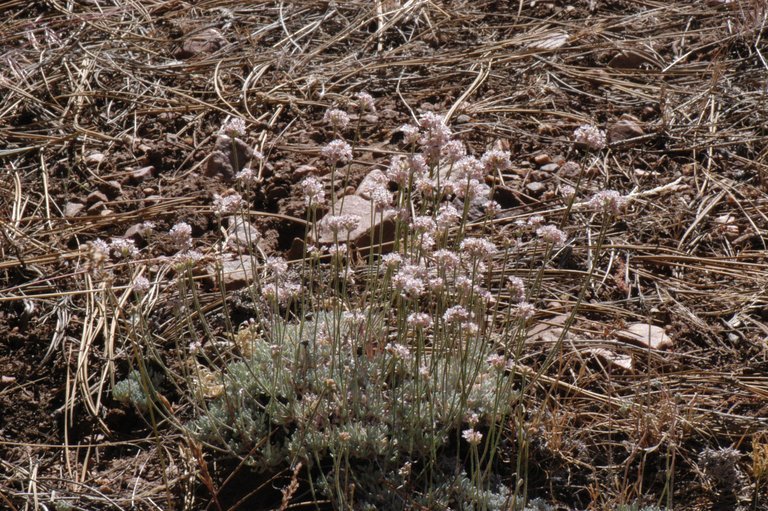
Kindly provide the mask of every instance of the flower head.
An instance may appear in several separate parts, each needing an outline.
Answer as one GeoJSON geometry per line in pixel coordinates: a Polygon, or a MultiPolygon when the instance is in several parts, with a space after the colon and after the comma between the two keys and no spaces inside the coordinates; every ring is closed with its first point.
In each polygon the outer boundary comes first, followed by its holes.
{"type": "Polygon", "coordinates": [[[423,266],[410,264],[402,264],[392,279],[393,286],[407,298],[412,298],[420,296],[426,292],[426,270],[423,266]]]}
{"type": "Polygon", "coordinates": [[[482,157],[481,161],[487,173],[490,173],[498,171],[504,171],[511,168],[510,154],[509,152],[496,149],[487,151],[482,157]]]}
{"type": "Polygon", "coordinates": [[[390,205],[392,201],[392,195],[389,191],[385,185],[378,185],[371,190],[370,194],[370,198],[372,202],[376,208],[383,208],[390,205]]]}
{"type": "Polygon", "coordinates": [[[507,280],[507,285],[510,290],[510,292],[512,299],[519,302],[524,300],[526,291],[525,290],[525,285],[522,279],[518,277],[514,276],[509,276],[507,280]]]}
{"type": "Polygon", "coordinates": [[[522,301],[517,306],[517,313],[520,318],[526,320],[531,318],[535,313],[535,306],[527,302],[522,301]]]}
{"type": "Polygon", "coordinates": [[[238,137],[244,136],[246,132],[246,128],[244,120],[240,118],[234,117],[229,117],[222,125],[220,129],[220,133],[233,138],[238,137]]]}
{"type": "Polygon", "coordinates": [[[304,195],[304,198],[307,205],[317,206],[322,205],[325,201],[325,193],[323,185],[317,178],[311,176],[304,179],[301,183],[301,188],[304,195]]]}
{"type": "Polygon", "coordinates": [[[449,308],[444,312],[443,317],[444,322],[449,325],[455,323],[459,323],[467,321],[470,317],[470,314],[463,306],[457,305],[449,308]]]}
{"type": "Polygon", "coordinates": [[[432,162],[439,158],[443,148],[451,139],[452,133],[450,128],[446,125],[443,117],[431,112],[423,113],[419,118],[419,124],[423,131],[419,140],[421,146],[424,153],[432,162]]]}
{"type": "Polygon", "coordinates": [[[138,276],[133,279],[131,286],[132,290],[137,293],[144,293],[150,289],[150,284],[149,280],[145,277],[141,276],[138,276]]]}
{"type": "Polygon", "coordinates": [[[576,144],[584,146],[592,150],[602,150],[606,145],[606,137],[605,132],[593,125],[586,124],[581,126],[574,131],[574,140],[576,144]]]}
{"type": "Polygon", "coordinates": [[[245,186],[251,186],[258,183],[258,177],[256,172],[252,168],[248,167],[244,167],[242,170],[235,175],[235,180],[239,182],[245,186]]]}
{"type": "Polygon", "coordinates": [[[346,129],[350,121],[349,115],[342,110],[338,109],[329,109],[324,113],[323,121],[329,124],[335,129],[342,130],[346,129]]]}
{"type": "Polygon", "coordinates": [[[355,96],[357,100],[357,106],[360,111],[367,111],[374,112],[376,111],[374,98],[370,94],[366,92],[358,92],[355,96]]]}
{"type": "Polygon", "coordinates": [[[620,195],[616,190],[604,190],[598,192],[590,199],[589,204],[592,207],[604,213],[616,216],[621,213],[628,201],[627,197],[620,195]]]}
{"type": "Polygon", "coordinates": [[[118,259],[132,259],[138,256],[139,252],[133,239],[123,238],[113,238],[109,244],[109,248],[113,256],[118,259]]]}
{"type": "Polygon", "coordinates": [[[350,145],[341,139],[335,139],[322,148],[321,153],[326,159],[330,165],[335,165],[339,162],[344,163],[352,159],[352,149],[350,145]]]}
{"type": "Polygon", "coordinates": [[[467,429],[462,432],[462,437],[471,445],[475,446],[480,444],[483,438],[483,434],[473,429],[467,429]]]}
{"type": "Polygon", "coordinates": [[[265,264],[265,268],[271,275],[278,276],[284,275],[288,269],[288,265],[284,258],[271,256],[266,259],[265,264]]]}
{"type": "Polygon", "coordinates": [[[459,258],[457,254],[451,251],[444,249],[440,249],[442,250],[435,251],[432,255],[433,260],[441,267],[448,271],[450,271],[458,267],[459,262],[459,258]]]}
{"type": "Polygon", "coordinates": [[[168,234],[172,245],[179,250],[187,250],[191,248],[192,244],[192,229],[190,225],[184,222],[178,222],[169,230],[168,234]]]}
{"type": "Polygon", "coordinates": [[[392,253],[386,254],[381,257],[382,262],[387,269],[393,269],[399,266],[402,262],[402,257],[397,253],[392,253]]]}
{"type": "Polygon", "coordinates": [[[237,212],[240,208],[242,204],[242,196],[237,193],[232,193],[222,196],[214,193],[214,198],[213,209],[216,214],[222,216],[231,214],[237,212]]]}
{"type": "Polygon", "coordinates": [[[494,255],[498,250],[494,243],[484,238],[467,238],[461,242],[460,248],[470,256],[474,258],[485,258],[494,255]]]}
{"type": "Polygon", "coordinates": [[[418,142],[420,134],[418,127],[410,124],[406,124],[401,126],[398,130],[403,133],[404,137],[404,142],[410,145],[418,142]]]}
{"type": "Polygon", "coordinates": [[[456,225],[461,218],[461,215],[457,209],[451,204],[442,204],[439,209],[436,219],[437,226],[441,230],[447,229],[456,225]]]}
{"type": "Polygon", "coordinates": [[[483,180],[485,173],[485,167],[483,163],[473,156],[465,156],[455,163],[454,169],[455,175],[453,176],[457,181],[476,180],[483,180]]]}
{"type": "Polygon", "coordinates": [[[407,321],[410,326],[414,328],[418,328],[423,329],[429,328],[432,324],[432,319],[428,314],[419,312],[417,313],[412,313],[408,316],[407,321]]]}
{"type": "Polygon", "coordinates": [[[464,143],[459,140],[451,140],[442,146],[442,156],[446,158],[451,164],[457,162],[466,156],[467,151],[464,143]]]}
{"type": "Polygon", "coordinates": [[[401,344],[397,343],[388,343],[384,350],[392,355],[394,359],[401,360],[408,360],[411,356],[411,352],[409,348],[401,344]]]}
{"type": "Polygon", "coordinates": [[[567,240],[567,235],[562,231],[553,225],[549,224],[538,228],[535,233],[546,243],[556,246],[564,245],[567,240]]]}
{"type": "Polygon", "coordinates": [[[321,222],[324,227],[334,234],[338,234],[341,232],[348,233],[353,231],[360,225],[360,217],[354,215],[344,214],[342,215],[328,215],[323,218],[321,222]]]}
{"type": "Polygon", "coordinates": [[[497,353],[495,353],[486,358],[486,362],[492,367],[496,369],[501,371],[505,370],[506,366],[506,359],[504,356],[497,353]]]}
{"type": "Polygon", "coordinates": [[[576,193],[576,189],[572,186],[568,185],[562,185],[560,188],[560,194],[566,199],[570,199],[574,197],[576,193]]]}

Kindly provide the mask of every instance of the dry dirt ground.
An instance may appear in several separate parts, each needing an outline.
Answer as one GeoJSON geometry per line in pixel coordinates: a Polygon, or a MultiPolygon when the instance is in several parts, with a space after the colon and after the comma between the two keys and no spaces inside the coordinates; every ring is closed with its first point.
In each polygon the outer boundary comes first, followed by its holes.
{"type": "MultiPolygon", "coordinates": [[[[550,416],[531,448],[529,492],[560,509],[604,509],[642,497],[665,500],[671,494],[677,509],[766,509],[768,401],[768,79],[766,7],[761,0],[705,1],[458,1],[420,0],[272,2],[149,0],[4,1],[0,7],[0,508],[6,509],[129,509],[204,509],[215,492],[222,507],[232,506],[258,486],[243,468],[227,481],[227,470],[165,423],[154,426],[109,396],[110,382],[125,377],[133,348],[121,335],[121,319],[95,301],[101,284],[88,277],[88,241],[118,236],[148,220],[162,233],[182,218],[191,225],[199,247],[221,237],[211,201],[232,186],[221,174],[206,175],[218,130],[229,115],[245,120],[248,144],[266,155],[258,170],[262,181],[250,199],[265,254],[286,255],[303,229],[289,217],[305,217],[304,204],[297,186],[331,135],[321,118],[329,107],[346,105],[353,94],[364,90],[376,98],[377,114],[354,120],[360,137],[350,178],[351,186],[400,149],[398,127],[426,110],[444,114],[476,154],[495,145],[512,151],[513,169],[489,179],[508,220],[563,213],[557,191],[573,180],[567,161],[589,166],[584,187],[640,194],[628,213],[609,228],[601,273],[580,308],[578,329],[594,346],[574,344],[556,373],[548,376],[550,416]],[[660,325],[673,344],[662,351],[638,349],[628,371],[610,362],[613,333],[633,322],[660,325]],[[739,489],[726,492],[702,475],[699,452],[724,447],[738,449],[739,489]],[[588,122],[608,131],[609,146],[589,155],[573,147],[573,130],[588,122]]],[[[574,275],[584,271],[588,251],[576,248],[545,274],[542,321],[559,317],[574,275]]],[[[158,304],[153,326],[167,340],[174,334],[172,302],[158,304]]],[[[588,226],[570,223],[568,236],[585,240],[588,226]]],[[[222,294],[211,288],[204,297],[213,311],[222,294]]],[[[273,501],[243,501],[243,508],[271,507],[273,501]]],[[[284,475],[266,485],[278,489],[288,483],[284,475]]],[[[153,257],[165,255],[162,242],[155,242],[153,257]]]]}

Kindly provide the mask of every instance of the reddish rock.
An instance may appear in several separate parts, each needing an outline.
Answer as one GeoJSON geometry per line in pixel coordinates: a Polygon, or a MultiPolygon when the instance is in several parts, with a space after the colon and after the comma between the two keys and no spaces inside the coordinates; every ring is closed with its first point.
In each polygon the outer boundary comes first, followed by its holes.
{"type": "Polygon", "coordinates": [[[145,166],[131,171],[128,179],[134,183],[139,183],[154,176],[156,172],[155,166],[145,166]]]}
{"type": "Polygon", "coordinates": [[[253,156],[253,152],[252,148],[239,138],[234,138],[224,135],[218,135],[214,149],[207,161],[205,175],[210,177],[219,176],[228,182],[233,180],[236,174],[242,170],[253,156]]]}
{"type": "Polygon", "coordinates": [[[609,143],[614,143],[643,136],[645,134],[637,119],[630,116],[623,116],[623,118],[608,126],[607,136],[609,143]]]}
{"type": "Polygon", "coordinates": [[[534,163],[539,166],[545,165],[551,163],[552,161],[551,157],[547,154],[546,153],[542,153],[535,156],[534,157],[534,163]]]}
{"type": "Polygon", "coordinates": [[[97,188],[111,199],[117,198],[122,195],[122,187],[118,181],[110,180],[112,181],[100,182],[97,188]]]}
{"type": "Polygon", "coordinates": [[[189,35],[183,42],[180,50],[176,53],[176,57],[183,59],[199,55],[209,54],[217,51],[226,45],[227,41],[219,31],[213,28],[209,28],[189,35]]]}
{"type": "Polygon", "coordinates": [[[644,65],[649,65],[653,67],[657,67],[651,56],[643,52],[629,51],[622,51],[613,57],[607,65],[612,68],[635,69],[640,68],[644,65]]]}
{"type": "Polygon", "coordinates": [[[90,213],[96,213],[100,212],[106,208],[106,206],[105,202],[101,201],[97,201],[88,207],[87,212],[90,213]]]}
{"type": "Polygon", "coordinates": [[[104,203],[108,202],[108,197],[102,192],[97,190],[90,193],[86,198],[86,204],[91,206],[99,202],[104,203]]]}
{"type": "Polygon", "coordinates": [[[517,192],[511,187],[501,185],[494,187],[492,194],[492,199],[498,203],[502,208],[507,209],[519,206],[522,202],[518,196],[517,192]]]}

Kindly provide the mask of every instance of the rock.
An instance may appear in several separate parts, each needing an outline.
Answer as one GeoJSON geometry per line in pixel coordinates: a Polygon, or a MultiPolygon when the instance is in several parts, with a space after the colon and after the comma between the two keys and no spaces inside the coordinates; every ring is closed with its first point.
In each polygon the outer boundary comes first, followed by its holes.
{"type": "Polygon", "coordinates": [[[592,348],[582,351],[582,353],[593,357],[605,364],[611,365],[623,370],[632,371],[633,367],[633,361],[630,355],[619,354],[604,348],[592,348]]]}
{"type": "Polygon", "coordinates": [[[616,336],[620,339],[643,347],[649,347],[653,349],[663,349],[672,347],[673,343],[671,338],[667,336],[663,328],[645,323],[636,323],[630,325],[625,329],[616,332],[616,336]]]}
{"type": "MultiPolygon", "coordinates": [[[[355,244],[358,249],[369,247],[373,244],[394,240],[394,212],[390,211],[383,212],[383,220],[381,211],[373,211],[373,217],[371,216],[372,210],[372,203],[367,199],[354,195],[349,195],[337,200],[332,215],[351,215],[359,218],[359,226],[349,234],[349,240],[355,244]],[[371,230],[373,226],[373,239],[371,239],[371,230]]],[[[321,221],[319,225],[319,242],[325,244],[334,243],[334,236],[321,221]]],[[[339,233],[338,237],[340,242],[347,239],[346,234],[339,233]]]]}
{"type": "Polygon", "coordinates": [[[513,188],[501,185],[494,187],[492,195],[492,199],[498,203],[502,208],[507,209],[516,207],[521,204],[521,200],[518,198],[517,193],[513,188]]]}
{"type": "Polygon", "coordinates": [[[217,176],[221,176],[224,180],[228,182],[233,180],[236,174],[242,170],[253,156],[253,152],[252,148],[239,138],[234,138],[224,135],[219,135],[216,140],[214,149],[207,161],[205,175],[210,177],[217,176]]]}
{"type": "Polygon", "coordinates": [[[534,163],[539,166],[545,165],[551,163],[552,161],[551,157],[547,154],[546,153],[542,153],[535,156],[534,157],[534,163]]]}
{"type": "Polygon", "coordinates": [[[78,215],[85,207],[85,205],[77,202],[67,202],[64,208],[64,217],[73,217],[78,215]]]}
{"type": "Polygon", "coordinates": [[[135,240],[144,242],[147,234],[153,229],[145,222],[131,225],[125,232],[124,238],[132,238],[135,240]]]}
{"type": "Polygon", "coordinates": [[[242,257],[233,256],[232,258],[226,259],[221,262],[221,268],[217,268],[217,265],[211,264],[206,267],[206,279],[211,285],[218,286],[222,286],[227,290],[236,289],[241,288],[253,282],[256,269],[256,263],[252,261],[251,257],[246,256],[242,257]]]}
{"type": "Polygon", "coordinates": [[[286,254],[286,259],[289,261],[298,260],[303,258],[305,249],[305,243],[303,238],[295,237],[292,241],[291,246],[286,254]]]}
{"type": "Polygon", "coordinates": [[[312,165],[305,164],[300,166],[294,170],[294,174],[298,177],[304,177],[310,175],[316,175],[320,173],[316,167],[312,165]]]}
{"type": "Polygon", "coordinates": [[[228,216],[227,243],[237,249],[243,249],[250,254],[258,245],[262,238],[261,234],[256,227],[255,227],[241,216],[228,216]]]}
{"type": "Polygon", "coordinates": [[[108,197],[102,192],[97,190],[90,193],[86,198],[86,204],[91,206],[99,202],[104,203],[108,202],[108,197]]]}
{"type": "Polygon", "coordinates": [[[134,183],[139,183],[154,176],[156,172],[155,166],[147,166],[132,170],[129,176],[129,180],[134,183]]]}
{"type": "Polygon", "coordinates": [[[98,189],[105,194],[111,199],[117,198],[122,195],[122,187],[118,181],[110,180],[112,181],[100,182],[98,185],[98,189]]]}
{"type": "Polygon", "coordinates": [[[103,217],[109,216],[115,213],[114,212],[114,211],[110,209],[106,208],[108,209],[104,209],[98,214],[103,217]]]}
{"type": "Polygon", "coordinates": [[[91,205],[87,208],[88,213],[96,213],[101,211],[105,209],[107,207],[106,206],[105,202],[101,201],[97,201],[91,205]]]}
{"type": "Polygon", "coordinates": [[[551,164],[547,164],[540,167],[540,170],[546,172],[554,172],[558,170],[560,166],[556,163],[549,163],[551,164]]]}
{"type": "Polygon", "coordinates": [[[738,236],[740,233],[740,229],[736,222],[736,217],[731,214],[725,214],[715,218],[714,222],[718,225],[718,230],[730,238],[738,236]]]}
{"type": "MultiPolygon", "coordinates": [[[[561,314],[535,324],[526,332],[526,342],[537,342],[554,343],[558,341],[563,332],[563,328],[569,316],[568,314],[561,314]]],[[[571,336],[567,332],[565,336],[571,336]]]]}
{"type": "Polygon", "coordinates": [[[387,185],[389,180],[384,173],[379,169],[375,169],[367,174],[356,190],[355,194],[369,200],[371,191],[382,184],[387,185]]]}
{"type": "Polygon", "coordinates": [[[657,67],[651,56],[642,52],[628,51],[622,51],[616,55],[609,61],[608,66],[612,68],[635,69],[643,67],[645,65],[649,65],[653,67],[657,67]]]}
{"type": "Polygon", "coordinates": [[[85,157],[85,162],[91,164],[98,164],[102,163],[105,158],[105,155],[101,153],[91,153],[85,157]]]}
{"type": "Polygon", "coordinates": [[[209,28],[196,33],[190,34],[184,41],[180,50],[176,52],[176,57],[182,59],[188,58],[199,55],[203,55],[212,53],[222,48],[227,42],[226,38],[217,30],[213,28],[209,28]]]}
{"type": "Polygon", "coordinates": [[[543,183],[534,181],[527,184],[526,188],[532,196],[539,196],[545,191],[546,187],[543,183]]]}
{"type": "Polygon", "coordinates": [[[614,143],[643,136],[645,134],[637,119],[630,116],[623,116],[621,119],[608,126],[607,138],[609,143],[614,143]]]}
{"type": "Polygon", "coordinates": [[[734,223],[736,219],[734,215],[730,214],[725,214],[715,218],[715,223],[722,225],[726,225],[734,223]]]}

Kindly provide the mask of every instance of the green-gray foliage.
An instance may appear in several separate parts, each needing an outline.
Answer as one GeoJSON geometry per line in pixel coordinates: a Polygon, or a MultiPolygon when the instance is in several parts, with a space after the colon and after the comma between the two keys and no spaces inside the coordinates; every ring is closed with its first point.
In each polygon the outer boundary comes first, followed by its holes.
{"type": "Polygon", "coordinates": [[[119,402],[135,406],[139,411],[144,412],[148,411],[149,402],[141,382],[141,376],[139,372],[134,370],[129,374],[127,378],[116,383],[113,389],[112,394],[113,399],[119,402]]]}
{"type": "MultiPolygon", "coordinates": [[[[447,491],[465,480],[458,476],[456,442],[468,413],[478,414],[480,429],[491,424],[500,415],[508,415],[511,398],[498,404],[495,391],[505,378],[504,372],[488,365],[486,341],[476,336],[464,336],[466,359],[439,354],[415,353],[388,345],[381,317],[371,311],[362,318],[339,317],[331,313],[316,313],[316,319],[302,324],[276,321],[263,337],[247,334],[251,358],[228,365],[224,395],[209,403],[208,412],[190,426],[200,438],[242,456],[249,455],[250,465],[263,470],[285,467],[299,459],[323,472],[329,482],[337,478],[342,458],[352,469],[344,476],[356,486],[358,496],[380,493],[384,487],[411,487],[433,499],[442,495],[448,506],[469,490],[447,491]],[[401,467],[413,461],[413,473],[403,477],[401,467]],[[363,336],[376,345],[370,349],[360,343],[363,336]],[[434,488],[422,487],[430,479],[434,488]]],[[[486,502],[482,508],[499,499],[483,489],[469,492],[486,502]]],[[[398,496],[388,495],[376,506],[389,505],[397,507],[398,496]]],[[[317,484],[324,493],[331,493],[330,484],[317,484]]]]}

